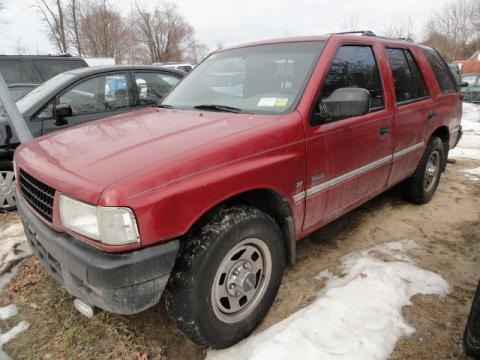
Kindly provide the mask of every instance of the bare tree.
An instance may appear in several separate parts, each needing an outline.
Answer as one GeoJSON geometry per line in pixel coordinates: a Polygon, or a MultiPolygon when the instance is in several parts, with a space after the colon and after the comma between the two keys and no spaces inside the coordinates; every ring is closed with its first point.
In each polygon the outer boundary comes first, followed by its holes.
{"type": "Polygon", "coordinates": [[[201,62],[209,53],[210,51],[208,47],[204,44],[195,42],[185,53],[183,56],[183,60],[189,63],[193,64],[197,64],[201,62]]]}
{"type": "Polygon", "coordinates": [[[42,17],[42,19],[47,26],[49,36],[59,52],[64,53],[68,52],[68,47],[65,24],[64,6],[61,0],[35,0],[34,4],[33,6],[38,9],[42,17]]]}
{"type": "Polygon", "coordinates": [[[76,50],[77,55],[82,56],[83,54],[82,46],[80,38],[79,21],[81,0],[70,0],[68,11],[69,19],[67,29],[68,27],[68,37],[70,42],[76,50]]]}
{"type": "Polygon", "coordinates": [[[5,23],[4,14],[5,8],[2,1],[0,0],[0,26],[4,24],[5,23]]]}
{"type": "Polygon", "coordinates": [[[151,11],[140,8],[137,4],[135,11],[136,15],[135,24],[139,43],[146,53],[149,59],[152,63],[166,61],[178,61],[182,60],[183,54],[194,46],[195,42],[193,35],[193,29],[179,13],[175,4],[165,4],[156,7],[151,11]]]}
{"type": "Polygon", "coordinates": [[[100,57],[114,57],[117,63],[123,63],[127,57],[129,45],[129,31],[125,20],[118,9],[109,0],[103,0],[99,2],[86,2],[82,4],[82,11],[80,14],[76,13],[78,17],[77,29],[72,32],[78,35],[77,43],[80,48],[81,53],[87,56],[100,57]]]}
{"type": "Polygon", "coordinates": [[[393,38],[403,38],[408,39],[415,40],[416,37],[414,32],[414,28],[415,22],[413,16],[409,16],[403,19],[395,18],[388,22],[382,32],[382,35],[393,38]]]}
{"type": "Polygon", "coordinates": [[[26,55],[30,53],[30,52],[23,42],[19,39],[18,38],[14,47],[14,53],[18,55],[26,55]]]}
{"type": "Polygon", "coordinates": [[[354,16],[350,16],[350,17],[344,19],[341,29],[343,30],[341,31],[356,31],[360,30],[359,28],[358,17],[354,16]]]}
{"type": "Polygon", "coordinates": [[[469,43],[476,40],[479,36],[478,27],[480,10],[478,10],[479,5],[477,0],[454,0],[447,4],[428,21],[425,30],[426,44],[439,48],[449,59],[459,59],[468,55],[467,51],[469,43]]]}

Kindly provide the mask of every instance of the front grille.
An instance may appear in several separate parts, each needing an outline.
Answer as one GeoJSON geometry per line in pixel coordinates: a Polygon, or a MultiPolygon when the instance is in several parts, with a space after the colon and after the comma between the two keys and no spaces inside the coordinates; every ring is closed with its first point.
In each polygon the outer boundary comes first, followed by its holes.
{"type": "Polygon", "coordinates": [[[24,170],[20,169],[19,177],[20,175],[19,183],[21,191],[25,199],[30,206],[47,221],[52,222],[53,210],[53,206],[55,190],[27,173],[24,170]]]}

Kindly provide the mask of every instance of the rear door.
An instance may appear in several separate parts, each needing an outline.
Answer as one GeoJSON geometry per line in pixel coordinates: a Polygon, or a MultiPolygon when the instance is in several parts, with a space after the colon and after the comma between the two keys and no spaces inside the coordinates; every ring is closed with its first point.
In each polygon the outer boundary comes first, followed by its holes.
{"type": "Polygon", "coordinates": [[[131,83],[127,71],[123,72],[113,72],[96,75],[79,81],[57,96],[55,100],[48,104],[40,111],[43,122],[43,134],[70,126],[98,119],[123,113],[134,110],[133,106],[134,102],[132,98],[131,83]],[[62,104],[71,105],[73,116],[66,118],[67,124],[63,126],[56,126],[53,121],[53,111],[54,105],[62,104]]]}
{"type": "Polygon", "coordinates": [[[425,80],[418,63],[409,47],[392,47],[385,48],[392,76],[395,96],[393,131],[394,137],[392,168],[388,183],[392,185],[404,179],[412,174],[417,166],[425,146],[425,132],[427,124],[435,118],[434,101],[430,95],[432,89],[428,89],[425,80]]]}
{"type": "Polygon", "coordinates": [[[426,58],[434,75],[435,79],[431,82],[439,87],[434,98],[436,107],[432,110],[436,116],[428,122],[425,132],[425,136],[429,135],[437,128],[442,125],[446,125],[449,129],[449,133],[450,147],[453,147],[458,137],[458,132],[460,129],[462,110],[462,103],[459,86],[452,74],[444,57],[435,49],[426,47],[422,47],[422,51],[426,58]]]}
{"type": "Polygon", "coordinates": [[[323,56],[329,56],[331,46],[334,46],[332,60],[320,90],[316,104],[335,90],[344,87],[355,87],[367,89],[371,95],[370,111],[365,115],[342,119],[316,126],[310,125],[307,129],[307,148],[306,211],[304,230],[315,228],[347,211],[352,206],[382,189],[386,186],[389,171],[393,144],[390,134],[392,115],[391,111],[387,106],[382,78],[384,78],[385,66],[379,66],[379,53],[382,49],[372,43],[350,44],[335,43],[332,38],[328,44],[329,48],[323,56]]]}

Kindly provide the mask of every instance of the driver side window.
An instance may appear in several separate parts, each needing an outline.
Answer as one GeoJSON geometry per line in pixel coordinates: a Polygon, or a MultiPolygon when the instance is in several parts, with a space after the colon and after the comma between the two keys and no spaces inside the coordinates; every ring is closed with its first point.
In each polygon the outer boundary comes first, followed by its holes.
{"type": "Polygon", "coordinates": [[[126,83],[126,74],[114,74],[112,75],[107,75],[91,78],[73,87],[60,96],[58,103],[70,105],[72,109],[73,116],[78,115],[89,114],[127,107],[129,103],[128,93],[126,83]]]}
{"type": "Polygon", "coordinates": [[[384,107],[383,91],[378,68],[372,48],[370,46],[344,45],[339,48],[327,75],[320,92],[320,99],[323,99],[331,95],[336,89],[349,87],[352,88],[363,88],[369,91],[370,95],[370,111],[377,110],[384,107]]]}

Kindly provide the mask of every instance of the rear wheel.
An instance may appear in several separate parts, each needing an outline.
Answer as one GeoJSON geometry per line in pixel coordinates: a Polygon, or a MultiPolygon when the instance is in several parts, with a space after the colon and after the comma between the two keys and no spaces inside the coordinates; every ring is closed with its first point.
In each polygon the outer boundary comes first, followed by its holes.
{"type": "Polygon", "coordinates": [[[279,227],[269,216],[257,209],[243,206],[235,206],[228,208],[222,208],[213,214],[205,224],[192,232],[178,256],[176,265],[165,294],[167,309],[170,317],[176,322],[178,327],[191,339],[197,343],[211,348],[222,348],[232,345],[250,334],[265,316],[274,300],[282,278],[285,261],[284,247],[279,227]]]}
{"type": "Polygon", "coordinates": [[[428,143],[424,153],[413,175],[402,183],[402,191],[405,198],[410,201],[417,204],[423,204],[429,202],[433,196],[436,190],[440,180],[442,170],[444,169],[445,162],[444,147],[440,138],[436,137],[432,137],[428,143]]]}
{"type": "Polygon", "coordinates": [[[16,186],[15,175],[13,169],[13,163],[8,160],[0,160],[0,211],[8,211],[15,210],[16,206],[16,201],[15,184],[16,186]]]}

